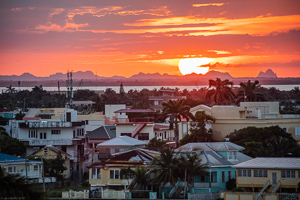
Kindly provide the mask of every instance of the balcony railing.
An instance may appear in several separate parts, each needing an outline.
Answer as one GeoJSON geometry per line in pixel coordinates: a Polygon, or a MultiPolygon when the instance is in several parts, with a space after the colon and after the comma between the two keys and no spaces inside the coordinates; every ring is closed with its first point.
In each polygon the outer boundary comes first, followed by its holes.
{"type": "Polygon", "coordinates": [[[29,142],[29,146],[38,146],[55,145],[73,145],[73,140],[69,139],[61,139],[49,140],[45,140],[36,139],[32,140],[25,140],[29,142]]]}
{"type": "MultiPolygon", "coordinates": [[[[40,172],[38,171],[27,171],[27,178],[32,179],[34,179],[39,178],[40,172]]],[[[26,172],[24,171],[20,172],[8,172],[8,174],[17,174],[21,176],[26,177],[26,172]]]]}
{"type": "Polygon", "coordinates": [[[116,121],[118,123],[137,123],[142,122],[140,123],[147,122],[154,123],[154,117],[145,117],[141,118],[117,118],[116,121]]]}

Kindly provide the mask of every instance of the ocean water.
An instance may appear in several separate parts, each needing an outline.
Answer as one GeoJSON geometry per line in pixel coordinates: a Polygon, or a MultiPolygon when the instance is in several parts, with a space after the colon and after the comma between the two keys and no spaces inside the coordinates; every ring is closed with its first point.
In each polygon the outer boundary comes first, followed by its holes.
{"type": "MultiPolygon", "coordinates": [[[[155,87],[158,91],[161,87],[169,88],[173,89],[178,88],[182,91],[182,90],[186,89],[190,91],[194,89],[199,89],[204,88],[209,86],[208,85],[204,86],[124,86],[124,89],[126,93],[130,90],[136,90],[140,91],[145,88],[151,90],[155,89],[155,87]]],[[[96,91],[104,91],[108,88],[110,88],[118,93],[120,88],[120,86],[83,86],[81,87],[75,87],[74,86],[73,91],[75,91],[79,89],[86,89],[96,91]]],[[[295,87],[299,87],[300,89],[300,84],[298,85],[261,85],[262,87],[269,88],[274,87],[282,91],[289,91],[295,88],[295,87]]],[[[44,90],[49,91],[58,91],[58,87],[43,87],[44,90]]],[[[17,90],[27,90],[31,91],[33,87],[13,87],[17,90]]],[[[0,87],[0,92],[2,93],[6,91],[8,89],[5,87],[0,87]]],[[[61,92],[62,91],[67,91],[67,87],[60,87],[61,92]]],[[[239,87],[239,85],[235,85],[234,87],[239,87]]]]}

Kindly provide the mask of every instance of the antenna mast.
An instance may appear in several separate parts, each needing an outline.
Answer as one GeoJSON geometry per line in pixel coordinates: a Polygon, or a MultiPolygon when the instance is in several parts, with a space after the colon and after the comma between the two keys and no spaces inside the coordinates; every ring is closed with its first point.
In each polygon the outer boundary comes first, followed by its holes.
{"type": "Polygon", "coordinates": [[[73,86],[72,71],[70,73],[68,70],[67,74],[66,87],[67,87],[66,96],[67,101],[66,104],[66,108],[72,108],[73,102],[73,86]]]}

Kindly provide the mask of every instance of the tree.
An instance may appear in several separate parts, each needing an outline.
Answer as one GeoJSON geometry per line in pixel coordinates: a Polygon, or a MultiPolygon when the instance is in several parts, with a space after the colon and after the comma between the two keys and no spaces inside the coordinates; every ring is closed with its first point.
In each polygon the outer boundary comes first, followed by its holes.
{"type": "Polygon", "coordinates": [[[19,141],[19,140],[8,135],[4,128],[0,127],[0,148],[2,153],[18,156],[24,156],[24,152],[26,152],[26,148],[23,143],[19,141]]]}
{"type": "Polygon", "coordinates": [[[164,102],[162,103],[163,107],[163,111],[160,116],[161,119],[166,120],[168,117],[169,119],[170,127],[170,131],[174,129],[175,139],[175,148],[179,147],[178,146],[179,135],[178,124],[181,120],[181,118],[185,118],[188,122],[190,118],[191,119],[194,120],[194,116],[193,115],[190,111],[190,107],[185,105],[184,104],[185,99],[180,99],[176,100],[169,100],[168,102],[164,102]],[[174,128],[175,126],[175,130],[174,128]]]}
{"type": "Polygon", "coordinates": [[[64,179],[63,172],[68,169],[64,166],[65,161],[62,157],[61,153],[60,151],[55,159],[44,159],[44,170],[45,176],[54,177],[55,177],[60,181],[64,179]]]}
{"type": "Polygon", "coordinates": [[[13,85],[8,86],[10,87],[5,87],[7,88],[6,93],[13,94],[11,93],[15,93],[18,91],[14,90],[16,89],[11,86],[13,85]]]}
{"type": "Polygon", "coordinates": [[[300,157],[300,146],[298,145],[296,140],[292,137],[290,133],[286,133],[283,129],[278,126],[271,126],[269,127],[260,128],[254,127],[249,127],[241,129],[236,132],[236,136],[230,138],[230,141],[241,146],[245,147],[244,153],[250,156],[255,157],[261,156],[268,157],[287,157],[285,156],[300,157]]]}
{"type": "Polygon", "coordinates": [[[145,190],[146,186],[148,186],[148,185],[150,181],[150,174],[148,169],[144,167],[136,167],[135,170],[132,171],[134,175],[134,177],[130,185],[129,184],[129,189],[132,190],[145,190]]]}
{"type": "Polygon", "coordinates": [[[3,168],[1,166],[0,169],[0,198],[3,199],[8,199],[13,198],[29,200],[38,200],[45,199],[45,193],[41,191],[41,187],[39,189],[35,183],[27,182],[26,178],[21,176],[17,174],[6,174],[3,168]]]}
{"type": "Polygon", "coordinates": [[[162,148],[167,144],[166,141],[160,140],[162,139],[158,139],[155,137],[151,139],[146,146],[148,148],[162,148]]]}
{"type": "Polygon", "coordinates": [[[218,105],[222,105],[227,104],[233,102],[235,98],[235,94],[233,92],[231,87],[228,86],[233,86],[233,82],[232,82],[227,79],[223,81],[221,79],[217,78],[216,80],[209,80],[209,88],[214,87],[215,89],[208,90],[206,94],[205,95],[206,99],[210,99],[213,98],[214,102],[218,105]]]}
{"type": "Polygon", "coordinates": [[[180,141],[180,145],[183,145],[188,143],[197,142],[213,142],[212,134],[212,130],[207,130],[205,126],[206,126],[207,123],[211,123],[214,122],[215,119],[209,115],[206,115],[204,111],[198,111],[195,115],[195,119],[193,123],[191,123],[191,127],[190,132],[192,133],[185,135],[180,141]]]}
{"type": "Polygon", "coordinates": [[[134,170],[133,170],[129,167],[126,168],[127,167],[122,168],[120,171],[120,176],[122,180],[123,178],[127,179],[127,187],[129,187],[129,182],[130,176],[131,178],[134,174],[134,170]]]}
{"type": "MultiPolygon", "coordinates": [[[[181,181],[186,182],[187,184],[187,191],[190,191],[191,185],[193,183],[193,179],[196,175],[197,176],[205,175],[206,171],[206,166],[203,165],[205,164],[201,164],[201,160],[202,161],[197,154],[189,155],[191,154],[187,154],[185,155],[181,155],[178,160],[179,161],[178,164],[179,172],[181,181]]],[[[187,194],[186,191],[185,194],[187,194]]]]}
{"type": "Polygon", "coordinates": [[[252,102],[255,101],[265,101],[266,99],[264,95],[260,92],[257,91],[257,89],[259,85],[259,81],[257,80],[256,80],[253,82],[252,83],[249,79],[248,82],[241,82],[240,85],[240,90],[238,91],[237,98],[237,103],[239,103],[242,101],[252,102]]]}
{"type": "Polygon", "coordinates": [[[152,164],[155,168],[150,171],[158,175],[152,181],[156,184],[162,184],[162,188],[163,187],[168,183],[169,183],[174,186],[178,180],[180,176],[179,173],[178,164],[178,160],[174,154],[174,150],[173,152],[170,148],[165,148],[161,150],[160,151],[160,156],[156,157],[152,160],[152,164]]]}

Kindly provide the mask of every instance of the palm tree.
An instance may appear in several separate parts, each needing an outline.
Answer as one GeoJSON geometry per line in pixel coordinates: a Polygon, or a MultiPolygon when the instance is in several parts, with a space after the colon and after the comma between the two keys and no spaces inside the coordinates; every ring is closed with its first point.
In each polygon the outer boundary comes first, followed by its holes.
{"type": "MultiPolygon", "coordinates": [[[[185,155],[181,155],[178,160],[179,161],[178,166],[180,170],[180,178],[182,181],[187,183],[187,186],[188,190],[187,191],[189,191],[191,187],[190,186],[193,182],[193,178],[197,176],[205,175],[206,171],[206,167],[200,162],[202,161],[197,154],[191,155],[187,154],[185,155]]],[[[185,193],[186,195],[186,190],[185,189],[185,193]]]]}
{"type": "Polygon", "coordinates": [[[130,185],[129,184],[129,189],[132,190],[145,190],[146,186],[148,186],[150,181],[150,174],[148,169],[144,167],[136,167],[135,170],[132,171],[134,175],[134,177],[130,185]]]}
{"type": "Polygon", "coordinates": [[[254,101],[264,101],[265,99],[264,95],[260,92],[257,91],[259,85],[259,81],[257,80],[256,80],[253,82],[252,83],[249,79],[248,82],[241,82],[240,85],[240,90],[238,91],[237,98],[237,103],[240,103],[241,101],[245,101],[249,102],[254,101]]]}
{"type": "Polygon", "coordinates": [[[133,170],[129,167],[126,168],[126,167],[122,168],[120,171],[120,176],[122,180],[123,178],[123,177],[127,179],[128,186],[126,187],[129,187],[129,181],[130,177],[134,175],[134,170],[133,170]]]}
{"type": "Polygon", "coordinates": [[[175,148],[179,147],[178,146],[179,135],[178,124],[181,120],[181,118],[185,118],[188,122],[190,118],[191,119],[193,120],[194,118],[193,114],[190,111],[190,107],[184,104],[185,99],[180,99],[176,100],[169,100],[168,102],[164,102],[162,103],[163,107],[163,111],[160,116],[161,119],[165,120],[168,118],[169,118],[170,128],[170,130],[173,130],[174,129],[175,138],[175,148]],[[174,128],[174,124],[175,126],[175,130],[174,128]]]}
{"type": "Polygon", "coordinates": [[[26,179],[26,178],[21,176],[17,174],[6,174],[3,168],[1,166],[0,168],[0,198],[7,199],[13,198],[29,200],[38,200],[45,199],[45,195],[42,191],[37,189],[35,184],[33,183],[29,183],[26,179]]]}
{"type": "Polygon", "coordinates": [[[179,178],[178,160],[174,154],[174,152],[169,148],[165,148],[160,151],[160,155],[159,157],[155,157],[152,161],[152,165],[154,166],[154,170],[153,168],[150,172],[158,175],[152,181],[156,184],[162,184],[162,188],[163,187],[168,183],[169,183],[174,186],[176,186],[175,185],[179,178]]]}
{"type": "Polygon", "coordinates": [[[233,92],[231,87],[228,86],[233,86],[233,82],[232,82],[227,79],[223,81],[221,79],[217,78],[216,80],[209,80],[209,88],[214,87],[216,88],[214,89],[208,90],[205,96],[209,100],[212,96],[214,101],[217,105],[223,105],[227,103],[227,102],[231,102],[233,101],[235,97],[234,92],[233,92]]]}

